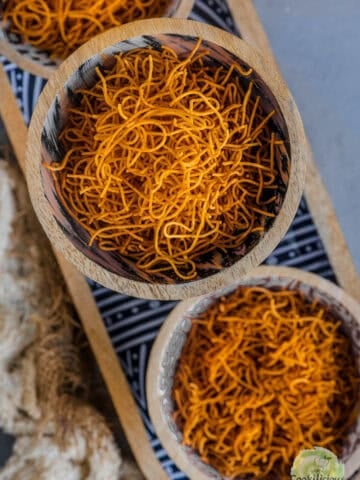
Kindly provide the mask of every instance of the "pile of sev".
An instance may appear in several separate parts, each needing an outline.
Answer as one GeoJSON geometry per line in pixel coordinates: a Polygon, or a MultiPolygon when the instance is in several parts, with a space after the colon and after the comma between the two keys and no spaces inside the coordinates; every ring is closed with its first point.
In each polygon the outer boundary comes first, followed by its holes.
{"type": "Polygon", "coordinates": [[[240,248],[250,235],[261,235],[268,220],[275,217],[278,197],[278,170],[274,153],[276,146],[284,143],[268,124],[275,111],[265,114],[259,96],[253,94],[253,81],[244,89],[242,81],[252,73],[235,64],[228,68],[209,63],[200,38],[193,49],[183,60],[171,49],[165,46],[160,49],[140,48],[116,55],[114,65],[105,71],[97,69],[98,80],[92,88],[80,89],[76,92],[80,97],[79,106],[71,108],[60,138],[66,154],[61,162],[48,165],[58,186],[59,196],[70,214],[90,234],[89,244],[96,242],[98,248],[130,257],[142,272],[166,276],[172,273],[183,282],[198,277],[196,261],[202,255],[215,250],[225,251],[240,248]]]}
{"type": "Polygon", "coordinates": [[[49,52],[51,58],[64,59],[77,48],[96,35],[114,27],[139,19],[159,17],[164,14],[169,3],[167,0],[41,0],[1,0],[3,7],[3,25],[9,24],[9,30],[20,35],[24,41],[44,51],[49,52]]]}
{"type": "Polygon", "coordinates": [[[344,442],[344,437],[352,423],[356,420],[356,403],[359,397],[359,378],[349,339],[342,331],[340,322],[330,311],[315,300],[310,302],[298,291],[281,290],[275,291],[259,287],[241,287],[228,296],[221,298],[207,310],[194,319],[178,363],[173,384],[174,418],[183,435],[183,443],[193,448],[205,462],[211,465],[227,479],[289,479],[292,462],[301,449],[323,446],[340,455],[344,442]]]}

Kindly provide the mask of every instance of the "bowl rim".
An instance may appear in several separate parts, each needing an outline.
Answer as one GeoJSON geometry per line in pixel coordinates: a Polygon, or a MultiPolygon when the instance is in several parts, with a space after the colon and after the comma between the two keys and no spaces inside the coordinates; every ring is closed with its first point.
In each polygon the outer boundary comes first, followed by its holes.
{"type": "MultiPolygon", "coordinates": [[[[151,421],[160,440],[169,455],[179,468],[192,480],[212,480],[223,478],[206,474],[190,461],[185,449],[180,446],[175,437],[169,429],[163,413],[159,383],[160,374],[164,357],[173,334],[183,321],[188,311],[205,299],[213,300],[231,292],[248,281],[259,280],[269,277],[286,279],[299,282],[328,295],[345,307],[360,327],[360,304],[340,287],[328,280],[316,274],[300,270],[292,267],[272,266],[260,266],[242,278],[237,280],[230,286],[213,293],[181,301],[168,315],[161,328],[152,347],[148,362],[145,382],[147,403],[151,421]]],[[[360,467],[360,446],[359,444],[345,463],[346,471],[345,480],[349,480],[360,467]]],[[[201,462],[202,465],[207,466],[207,464],[201,462]]]]}
{"type": "Polygon", "coordinates": [[[31,199],[39,220],[52,243],[72,263],[85,275],[108,288],[136,297],[172,300],[188,298],[204,294],[230,284],[235,280],[260,264],[275,248],[288,229],[295,215],[300,202],[305,183],[306,164],[309,157],[309,148],[298,109],[285,83],[277,72],[273,70],[271,63],[256,50],[239,38],[218,28],[202,23],[183,19],[160,18],[148,20],[141,20],[112,29],[92,39],[68,57],[51,77],[45,87],[36,106],[30,125],[26,150],[26,176],[31,199]],[[172,34],[199,37],[212,42],[232,53],[251,66],[271,91],[278,103],[288,131],[291,156],[289,181],[282,206],[272,225],[262,238],[245,256],[238,260],[231,266],[205,278],[184,283],[170,284],[147,283],[128,279],[102,268],[79,251],[69,240],[56,222],[43,191],[40,171],[41,153],[41,135],[45,119],[56,96],[63,88],[64,84],[85,61],[107,47],[127,39],[143,35],[172,34]]]}
{"type": "MultiPolygon", "coordinates": [[[[11,41],[10,42],[1,25],[1,11],[0,14],[0,55],[4,55],[9,61],[15,63],[20,68],[36,76],[39,76],[48,80],[53,73],[63,61],[59,59],[51,59],[48,56],[48,60],[54,63],[53,65],[45,65],[40,59],[36,60],[27,53],[20,53],[11,41]]],[[[194,7],[195,0],[178,0],[178,4],[174,8],[174,10],[169,17],[165,16],[164,18],[187,18],[194,7]]],[[[31,46],[30,44],[22,42],[16,46],[26,46],[31,47],[35,55],[39,54],[40,56],[47,55],[44,51],[31,46]]]]}

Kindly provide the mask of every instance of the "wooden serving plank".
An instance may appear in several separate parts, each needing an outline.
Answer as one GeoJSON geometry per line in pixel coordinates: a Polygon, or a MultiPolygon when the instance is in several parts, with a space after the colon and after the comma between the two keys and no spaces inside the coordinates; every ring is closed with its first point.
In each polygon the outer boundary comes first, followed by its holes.
{"type": "MultiPolygon", "coordinates": [[[[167,476],[157,460],[148,440],[146,432],[137,407],[125,376],[116,355],[89,287],[84,277],[54,249],[57,260],[76,310],[104,379],[111,397],[115,409],[135,458],[146,478],[151,479],[166,480],[167,476]]],[[[0,64],[0,113],[18,162],[23,172],[25,167],[25,149],[27,137],[27,129],[17,103],[6,74],[2,66],[0,64]]],[[[50,242],[48,248],[52,248],[50,242]]]]}
{"type": "MultiPolygon", "coordinates": [[[[168,478],[156,457],[149,443],[147,434],[125,376],[110,340],[88,285],[83,276],[79,273],[57,253],[57,258],[82,323],[105,381],[117,413],[135,457],[146,478],[164,480],[168,478]]],[[[356,298],[360,300],[360,281],[327,193],[315,163],[311,157],[306,193],[308,203],[332,265],[340,284],[356,298]]],[[[24,167],[24,153],[27,134],[26,127],[6,75],[0,66],[0,113],[3,118],[9,137],[21,167],[24,167]]],[[[243,38],[266,53],[274,68],[278,68],[262,25],[251,0],[228,0],[234,18],[243,38]]],[[[355,479],[360,480],[360,475],[355,479]]]]}

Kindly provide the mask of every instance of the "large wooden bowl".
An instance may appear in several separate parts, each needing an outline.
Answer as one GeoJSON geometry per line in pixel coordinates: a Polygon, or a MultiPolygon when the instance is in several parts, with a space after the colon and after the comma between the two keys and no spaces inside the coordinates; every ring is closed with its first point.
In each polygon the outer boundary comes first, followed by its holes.
{"type": "Polygon", "coordinates": [[[59,68],[48,82],[35,109],[29,130],[26,159],[26,172],[31,198],[38,217],[54,246],[62,251],[67,259],[87,276],[112,289],[131,295],[145,298],[178,299],[191,297],[207,293],[232,283],[262,262],[274,249],[288,229],[298,207],[305,181],[305,167],[308,151],[301,120],[294,101],[284,83],[260,54],[240,39],[217,28],[188,20],[172,19],[156,19],[135,22],[109,31],[93,39],[69,57],[59,68]],[[143,275],[129,260],[87,245],[85,232],[66,213],[57,194],[52,177],[43,164],[62,160],[58,138],[68,109],[74,98],[73,92],[86,82],[87,86],[95,82],[95,67],[105,61],[111,61],[112,53],[135,47],[166,44],[182,53],[191,51],[198,37],[202,38],[215,61],[229,64],[235,61],[244,68],[253,67],[251,77],[261,98],[265,112],[275,109],[276,113],[273,118],[273,126],[285,140],[285,145],[276,147],[275,157],[283,190],[279,194],[275,220],[267,225],[263,234],[254,240],[250,239],[244,243],[243,248],[230,254],[220,252],[201,261],[201,276],[193,281],[183,282],[171,279],[164,281],[158,278],[143,275]]]}
{"type": "MultiPolygon", "coordinates": [[[[309,300],[318,299],[323,304],[329,307],[336,316],[342,320],[344,332],[348,335],[351,340],[360,376],[360,305],[341,289],[332,283],[316,275],[291,268],[266,266],[258,268],[242,279],[237,281],[232,285],[215,293],[180,302],[170,314],[163,325],[152,348],[147,371],[147,399],[150,416],[160,441],[179,468],[192,480],[220,480],[224,478],[210,466],[202,462],[197,454],[189,448],[181,445],[182,435],[172,417],[173,408],[172,393],[173,380],[177,362],[191,326],[191,320],[209,307],[216,299],[233,291],[240,285],[249,286],[280,287],[303,292],[309,300]]],[[[360,417],[349,435],[349,444],[342,459],[345,463],[346,475],[345,480],[349,480],[360,467],[360,417]]]]}
{"type": "MultiPolygon", "coordinates": [[[[16,64],[22,69],[27,71],[35,75],[48,79],[50,76],[61,63],[61,60],[54,59],[49,56],[48,52],[41,50],[23,41],[20,36],[11,32],[6,25],[1,25],[1,4],[0,6],[0,53],[16,64]]],[[[195,0],[169,0],[168,6],[163,16],[177,18],[187,18],[191,11],[195,0]]]]}

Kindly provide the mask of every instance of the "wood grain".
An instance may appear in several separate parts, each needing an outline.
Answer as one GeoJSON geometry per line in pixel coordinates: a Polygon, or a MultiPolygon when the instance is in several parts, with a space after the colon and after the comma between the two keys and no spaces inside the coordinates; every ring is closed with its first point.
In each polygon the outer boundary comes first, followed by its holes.
{"type": "Polygon", "coordinates": [[[7,59],[19,66],[22,69],[29,72],[34,75],[44,78],[49,78],[56,67],[44,65],[41,61],[35,60],[28,54],[23,54],[19,53],[9,41],[5,38],[0,38],[0,54],[4,55],[7,59]]]}
{"type": "MultiPolygon", "coordinates": [[[[329,195],[322,180],[311,149],[309,145],[308,170],[305,186],[305,195],[311,213],[323,242],[333,269],[340,284],[356,299],[360,301],[360,278],[355,266],[342,231],[337,218],[329,195]]],[[[279,76],[281,73],[260,19],[253,4],[252,0],[228,0],[231,12],[244,40],[251,44],[265,55],[279,76]]]]}
{"type": "Polygon", "coordinates": [[[113,29],[94,38],[64,61],[47,83],[34,111],[29,130],[29,139],[26,157],[26,175],[33,206],[44,229],[54,245],[84,274],[111,289],[136,297],[166,300],[171,299],[175,300],[204,294],[230,284],[260,264],[275,248],[288,229],[295,215],[304,188],[306,161],[309,155],[300,116],[294,101],[283,80],[274,70],[268,60],[239,38],[224,31],[206,24],[180,19],[153,19],[140,21],[113,29]],[[88,59],[100,53],[106,48],[119,42],[143,35],[151,36],[172,33],[200,37],[206,41],[210,41],[230,52],[255,69],[277,101],[288,131],[291,165],[288,186],[283,205],[273,224],[256,245],[243,257],[236,261],[233,265],[205,278],[181,284],[159,284],[136,281],[113,273],[99,265],[75,247],[55,218],[50,205],[43,191],[41,174],[39,166],[44,152],[41,142],[41,136],[48,112],[57,95],[66,96],[64,86],[68,79],[76,73],[81,78],[82,70],[78,73],[80,66],[88,59]]]}
{"type": "Polygon", "coordinates": [[[2,65],[0,65],[0,113],[6,129],[8,137],[12,145],[14,152],[23,173],[25,169],[25,153],[27,137],[27,129],[21,112],[19,108],[10,83],[2,65]]]}
{"type": "Polygon", "coordinates": [[[195,1],[196,0],[181,0],[179,3],[175,12],[172,16],[174,18],[187,18],[193,8],[195,1]]]}
{"type": "MultiPolygon", "coordinates": [[[[106,330],[86,280],[72,265],[68,263],[58,251],[54,250],[55,255],[72,299],[112,399],[115,408],[135,458],[145,477],[150,480],[156,479],[165,480],[168,478],[156,458],[148,440],[147,434],[128,384],[106,330]]],[[[25,161],[25,147],[27,132],[25,124],[4,69],[0,65],[0,113],[20,166],[24,173],[25,161]]]]}

